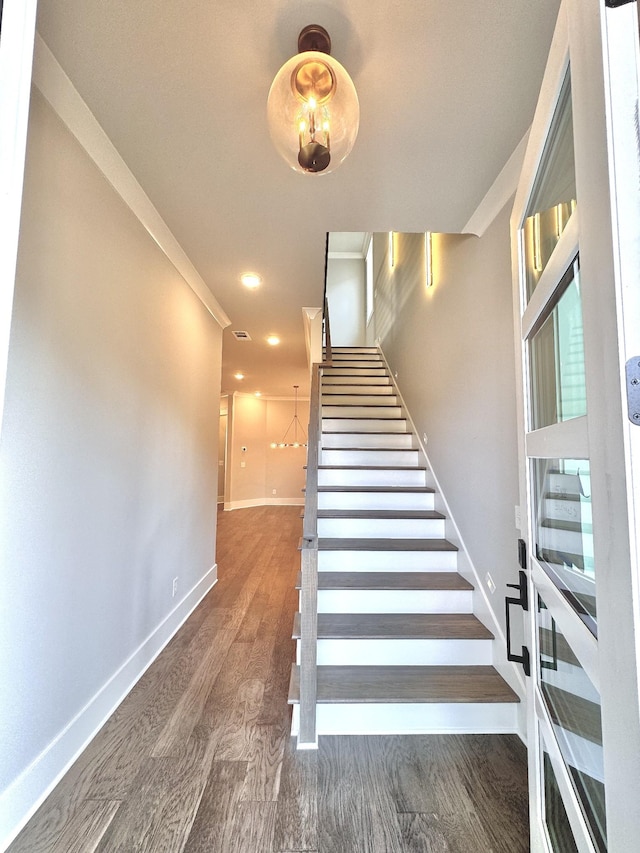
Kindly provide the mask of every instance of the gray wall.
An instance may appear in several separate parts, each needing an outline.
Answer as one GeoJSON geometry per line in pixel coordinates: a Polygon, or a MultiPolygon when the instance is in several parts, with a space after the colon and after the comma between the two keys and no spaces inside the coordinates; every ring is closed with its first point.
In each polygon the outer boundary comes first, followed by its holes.
{"type": "MultiPolygon", "coordinates": [[[[490,608],[503,629],[505,584],[517,581],[517,538],[514,509],[518,501],[518,469],[516,435],[516,398],[509,225],[510,203],[497,217],[482,238],[462,235],[433,235],[434,286],[424,286],[424,234],[396,234],[396,265],[391,272],[387,254],[387,234],[375,234],[376,301],[375,306],[376,335],[393,371],[420,438],[427,434],[426,452],[482,584],[489,571],[498,589],[493,596],[487,591],[490,608]]],[[[479,614],[487,604],[476,596],[479,614]]]]}
{"type": "Polygon", "coordinates": [[[2,605],[0,621],[1,792],[4,817],[0,822],[0,841],[93,733],[215,579],[217,460],[221,346],[221,329],[37,91],[33,91],[20,250],[8,368],[6,406],[0,458],[2,605]],[[178,578],[178,594],[172,597],[172,580],[178,578]]]}

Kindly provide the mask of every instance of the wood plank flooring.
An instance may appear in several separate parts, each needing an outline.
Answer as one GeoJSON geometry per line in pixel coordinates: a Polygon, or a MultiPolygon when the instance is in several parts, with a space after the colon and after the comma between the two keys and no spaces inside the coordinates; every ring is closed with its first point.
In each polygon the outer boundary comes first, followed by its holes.
{"type": "Polygon", "coordinates": [[[288,681],[295,650],[290,634],[298,599],[294,588],[299,564],[300,509],[292,506],[239,510],[219,515],[218,550],[219,582],[146,673],[11,846],[10,853],[131,853],[136,850],[155,853],[290,853],[301,850],[310,853],[470,853],[525,853],[528,849],[526,754],[516,736],[322,737],[318,752],[297,752],[289,735],[288,681]]]}

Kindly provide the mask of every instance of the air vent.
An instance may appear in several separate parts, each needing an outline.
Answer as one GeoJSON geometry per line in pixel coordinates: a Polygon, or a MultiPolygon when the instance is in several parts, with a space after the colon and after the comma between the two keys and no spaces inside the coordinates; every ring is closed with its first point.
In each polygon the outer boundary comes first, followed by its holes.
{"type": "Polygon", "coordinates": [[[244,341],[250,341],[251,337],[247,331],[234,330],[232,333],[237,340],[244,341]]]}

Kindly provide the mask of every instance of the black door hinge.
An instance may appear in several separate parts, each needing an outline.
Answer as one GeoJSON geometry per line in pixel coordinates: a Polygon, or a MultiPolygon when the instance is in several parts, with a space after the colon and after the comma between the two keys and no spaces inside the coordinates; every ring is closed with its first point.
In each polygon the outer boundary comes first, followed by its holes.
{"type": "Polygon", "coordinates": [[[605,0],[605,6],[610,8],[614,8],[622,6],[627,4],[631,2],[636,2],[636,0],[605,0]]]}

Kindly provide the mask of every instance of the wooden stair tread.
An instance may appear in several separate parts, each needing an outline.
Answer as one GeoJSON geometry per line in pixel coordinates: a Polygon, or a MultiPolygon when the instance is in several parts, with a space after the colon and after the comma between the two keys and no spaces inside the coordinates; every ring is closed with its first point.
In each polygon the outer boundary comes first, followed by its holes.
{"type": "MultiPolygon", "coordinates": [[[[361,614],[319,613],[318,618],[318,639],[411,639],[415,640],[438,639],[470,639],[491,640],[495,636],[473,614],[421,613],[361,614]]],[[[294,620],[293,639],[300,639],[300,614],[296,613],[294,620]]]]}
{"type": "Polygon", "coordinates": [[[336,485],[334,486],[318,486],[317,492],[332,492],[351,493],[355,492],[374,493],[386,493],[390,492],[394,494],[403,493],[422,494],[426,493],[434,495],[435,491],[432,487],[424,486],[395,486],[391,485],[383,486],[342,486],[336,485]]]}
{"type": "Polygon", "coordinates": [[[418,520],[422,519],[441,520],[446,516],[436,510],[379,510],[357,509],[341,510],[325,509],[321,509],[317,511],[317,518],[358,519],[414,519],[418,520]]]}
{"type": "Polygon", "coordinates": [[[425,551],[429,552],[438,551],[458,551],[457,547],[446,539],[437,538],[401,539],[347,538],[323,537],[318,539],[318,549],[324,551],[336,550],[359,551],[425,551]]]}
{"type": "MultiPolygon", "coordinates": [[[[469,591],[474,589],[473,585],[455,571],[449,572],[318,572],[318,590],[377,590],[392,591],[396,590],[427,591],[443,590],[450,591],[469,591]]],[[[298,576],[297,589],[301,588],[301,571],[298,576]]]]}
{"type": "MultiPolygon", "coordinates": [[[[321,703],[515,703],[521,702],[518,696],[492,666],[318,666],[317,701],[321,703]]],[[[299,702],[299,667],[294,663],[292,667],[288,702],[293,705],[299,702]]]]}

